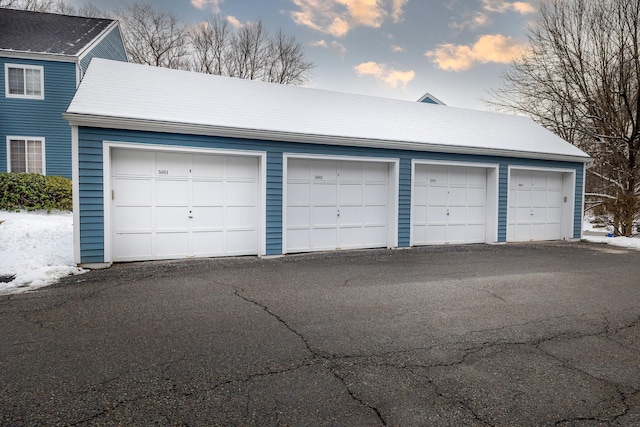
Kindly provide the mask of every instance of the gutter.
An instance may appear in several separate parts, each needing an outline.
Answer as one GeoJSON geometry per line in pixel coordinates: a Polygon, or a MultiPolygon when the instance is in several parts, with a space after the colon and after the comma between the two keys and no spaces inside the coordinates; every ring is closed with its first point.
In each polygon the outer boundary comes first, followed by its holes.
{"type": "Polygon", "coordinates": [[[241,129],[229,127],[197,124],[192,124],[117,117],[110,117],[69,112],[62,115],[73,126],[79,126],[155,132],[162,132],[260,140],[330,145],[349,146],[430,152],[510,157],[583,163],[588,164],[593,163],[594,159],[588,156],[578,156],[532,152],[476,147],[465,147],[415,142],[372,139],[275,131],[252,129],[241,129]]]}

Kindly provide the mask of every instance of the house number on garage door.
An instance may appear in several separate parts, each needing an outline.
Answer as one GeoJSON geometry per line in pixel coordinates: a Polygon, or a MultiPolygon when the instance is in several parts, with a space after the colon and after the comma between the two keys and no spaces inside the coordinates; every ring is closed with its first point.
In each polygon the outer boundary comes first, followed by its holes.
{"type": "Polygon", "coordinates": [[[169,175],[169,171],[165,169],[159,169],[157,173],[159,175],[169,175]]]}

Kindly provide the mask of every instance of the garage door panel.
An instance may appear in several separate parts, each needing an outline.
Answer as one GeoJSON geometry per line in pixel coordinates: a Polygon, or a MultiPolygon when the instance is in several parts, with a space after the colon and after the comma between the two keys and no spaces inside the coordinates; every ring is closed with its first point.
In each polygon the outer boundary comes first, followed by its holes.
{"type": "Polygon", "coordinates": [[[446,224],[447,220],[447,206],[428,206],[426,211],[427,219],[427,224],[446,224]]]}
{"type": "Polygon", "coordinates": [[[463,225],[467,222],[466,207],[464,206],[449,206],[448,209],[447,220],[449,224],[463,225]]]}
{"type": "Polygon", "coordinates": [[[227,163],[226,166],[226,175],[227,179],[236,179],[234,178],[245,179],[250,181],[254,181],[258,179],[258,162],[256,158],[252,157],[228,156],[230,157],[225,157],[227,163]]]}
{"type": "MultiPolygon", "coordinates": [[[[421,225],[426,224],[427,215],[427,211],[426,206],[419,206],[415,205],[413,208],[413,221],[414,227],[421,225]]],[[[423,240],[419,240],[417,241],[421,241],[423,240]]]]}
{"type": "Polygon", "coordinates": [[[189,221],[189,226],[193,229],[210,229],[222,230],[225,224],[224,219],[224,208],[219,206],[193,206],[189,221]]]}
{"type": "Polygon", "coordinates": [[[467,206],[467,213],[466,222],[471,225],[485,224],[486,212],[486,208],[483,206],[467,206]]]}
{"type": "Polygon", "coordinates": [[[219,156],[203,155],[193,156],[192,173],[193,178],[201,178],[205,177],[209,179],[222,179],[224,175],[224,158],[219,156]]]}
{"type": "Polygon", "coordinates": [[[179,257],[185,254],[189,253],[189,232],[158,232],[156,235],[156,255],[162,258],[179,257]]]}
{"type": "Polygon", "coordinates": [[[221,230],[219,231],[201,231],[193,233],[192,242],[193,247],[192,250],[194,256],[213,256],[225,254],[225,233],[221,230]]]}
{"type": "Polygon", "coordinates": [[[298,180],[309,181],[313,179],[313,163],[307,160],[291,159],[288,163],[287,175],[289,181],[298,180]]]}
{"type": "Polygon", "coordinates": [[[313,162],[313,175],[312,179],[319,181],[324,181],[335,182],[337,179],[337,162],[326,162],[313,162]]]}
{"type": "Polygon", "coordinates": [[[192,186],[192,205],[221,206],[224,199],[224,184],[220,181],[193,181],[192,186]]]}
{"type": "Polygon", "coordinates": [[[290,205],[309,205],[311,200],[311,183],[289,183],[287,186],[287,195],[288,201],[290,205]]]}
{"type": "Polygon", "coordinates": [[[426,243],[445,243],[447,240],[447,225],[443,223],[443,224],[439,225],[429,224],[426,231],[427,239],[426,243]]]}
{"type": "Polygon", "coordinates": [[[339,178],[341,182],[346,182],[350,181],[361,182],[363,177],[362,166],[362,162],[339,162],[339,178]]]}
{"type": "Polygon", "coordinates": [[[388,211],[387,206],[364,206],[362,214],[362,223],[365,225],[385,225],[385,227],[387,223],[388,211]]]}
{"type": "Polygon", "coordinates": [[[366,183],[368,184],[364,184],[363,195],[363,203],[368,204],[373,204],[386,205],[388,202],[388,186],[386,183],[376,184],[370,184],[366,183]]]}
{"type": "Polygon", "coordinates": [[[126,224],[126,226],[121,228],[121,231],[140,231],[144,230],[146,231],[151,229],[153,217],[153,212],[150,206],[120,206],[112,214],[112,220],[117,223],[126,224]]]}
{"type": "Polygon", "coordinates": [[[112,174],[119,175],[123,175],[150,176],[154,174],[155,164],[155,159],[154,154],[146,151],[126,150],[128,151],[114,150],[112,154],[112,174]]]}
{"type": "Polygon", "coordinates": [[[466,243],[466,224],[449,224],[446,231],[446,236],[445,238],[447,243],[466,243]]]}
{"type": "Polygon", "coordinates": [[[144,259],[152,256],[152,235],[149,231],[148,233],[129,233],[125,234],[121,233],[116,233],[113,243],[115,249],[121,258],[126,260],[133,259],[144,259]]]}
{"type": "Polygon", "coordinates": [[[289,226],[294,227],[307,227],[311,226],[311,220],[310,216],[311,208],[308,206],[291,206],[287,208],[287,222],[289,226]]]}
{"type": "Polygon", "coordinates": [[[258,238],[256,230],[228,230],[225,241],[227,245],[226,250],[227,254],[235,255],[251,253],[254,250],[255,244],[258,238]]]}
{"type": "Polygon", "coordinates": [[[431,185],[448,185],[449,170],[448,167],[442,166],[429,166],[428,173],[429,178],[427,182],[431,185]]]}
{"type": "Polygon", "coordinates": [[[156,180],[156,192],[155,190],[156,203],[160,205],[174,205],[187,206],[189,203],[189,183],[184,180],[156,180]]]}
{"type": "Polygon", "coordinates": [[[295,229],[293,228],[288,230],[287,235],[287,245],[290,250],[302,250],[307,249],[311,247],[311,230],[307,228],[303,229],[295,229]]]}
{"type": "Polygon", "coordinates": [[[358,226],[359,227],[351,227],[345,226],[340,229],[340,241],[337,248],[343,249],[360,248],[363,246],[362,239],[362,228],[358,226]]]}
{"type": "Polygon", "coordinates": [[[333,249],[338,247],[337,232],[337,228],[329,228],[317,227],[311,230],[311,249],[333,249]]]}
{"type": "Polygon", "coordinates": [[[230,228],[245,228],[256,229],[257,225],[258,212],[257,207],[227,207],[227,215],[226,226],[230,228]]]}
{"type": "Polygon", "coordinates": [[[189,212],[187,207],[173,207],[169,206],[167,207],[157,207],[155,211],[156,215],[156,229],[161,230],[183,230],[189,227],[189,212]]]}
{"type": "Polygon", "coordinates": [[[448,188],[440,186],[430,186],[427,191],[427,195],[429,206],[446,206],[448,202],[448,188]]]}
{"type": "Polygon", "coordinates": [[[227,205],[232,206],[253,206],[258,197],[258,190],[254,182],[228,182],[226,194],[227,205]]]}
{"type": "Polygon", "coordinates": [[[485,242],[485,224],[471,224],[467,226],[465,231],[466,233],[465,241],[475,243],[481,243],[485,242]]]}
{"type": "Polygon", "coordinates": [[[469,187],[467,191],[466,198],[466,202],[468,206],[480,206],[484,207],[486,204],[486,188],[469,187]]]}
{"type": "Polygon", "coordinates": [[[340,206],[340,223],[341,227],[350,226],[355,225],[360,227],[363,223],[362,206],[340,206]]]}
{"type": "Polygon", "coordinates": [[[427,201],[427,186],[417,185],[414,188],[413,199],[414,197],[414,204],[417,205],[426,205],[427,201]]]}
{"type": "Polygon", "coordinates": [[[322,182],[323,183],[316,183],[313,187],[312,195],[313,199],[313,203],[316,205],[328,205],[335,206],[337,203],[337,186],[334,184],[322,182]]]}
{"type": "Polygon", "coordinates": [[[335,206],[316,206],[311,208],[311,216],[312,224],[316,226],[326,227],[327,226],[337,227],[337,212],[335,206]]]}
{"type": "Polygon", "coordinates": [[[429,182],[429,174],[427,169],[426,168],[422,168],[416,167],[414,171],[414,184],[418,185],[423,186],[429,182]]]}
{"type": "Polygon", "coordinates": [[[449,206],[455,206],[457,205],[462,206],[466,206],[467,191],[467,187],[449,187],[448,202],[449,206]]]}
{"type": "Polygon", "coordinates": [[[155,174],[158,176],[181,177],[188,177],[190,173],[191,155],[171,153],[156,153],[156,161],[155,174]]]}
{"type": "Polygon", "coordinates": [[[151,203],[152,189],[152,183],[150,179],[146,178],[139,179],[123,178],[117,178],[119,179],[114,179],[112,188],[114,192],[118,194],[117,201],[117,205],[147,205],[151,203]]]}
{"type": "Polygon", "coordinates": [[[363,165],[363,180],[366,182],[377,182],[385,184],[385,186],[388,181],[389,167],[387,163],[367,163],[363,165]]]}
{"type": "Polygon", "coordinates": [[[363,190],[361,184],[340,184],[338,187],[338,202],[340,205],[351,204],[355,204],[359,205],[362,204],[362,194],[363,190]]]}

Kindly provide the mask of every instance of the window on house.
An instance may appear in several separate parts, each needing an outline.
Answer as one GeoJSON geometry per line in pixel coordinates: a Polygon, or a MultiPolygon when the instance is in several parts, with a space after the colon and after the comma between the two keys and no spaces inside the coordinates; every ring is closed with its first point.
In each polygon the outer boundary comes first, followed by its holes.
{"type": "Polygon", "coordinates": [[[38,99],[44,99],[43,67],[38,66],[32,66],[13,64],[5,64],[6,97],[14,97],[38,99]]]}
{"type": "Polygon", "coordinates": [[[45,174],[44,139],[40,138],[31,138],[7,137],[8,167],[9,172],[21,172],[45,174]]]}

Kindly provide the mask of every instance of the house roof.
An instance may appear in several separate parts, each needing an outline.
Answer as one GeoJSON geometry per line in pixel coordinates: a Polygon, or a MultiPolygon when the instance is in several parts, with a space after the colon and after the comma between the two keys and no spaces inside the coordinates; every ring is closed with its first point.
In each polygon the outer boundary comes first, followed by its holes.
{"type": "Polygon", "coordinates": [[[422,102],[434,104],[443,105],[447,105],[434,96],[429,93],[427,93],[423,95],[423,96],[419,98],[417,102],[422,102]]]}
{"type": "Polygon", "coordinates": [[[0,50],[58,55],[77,56],[113,22],[113,20],[81,17],[29,11],[0,8],[0,50]]]}
{"type": "Polygon", "coordinates": [[[93,59],[84,78],[65,115],[68,120],[77,125],[174,132],[286,141],[493,155],[589,162],[589,156],[580,150],[526,117],[391,99],[268,83],[98,59],[93,59]]]}

